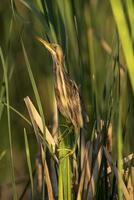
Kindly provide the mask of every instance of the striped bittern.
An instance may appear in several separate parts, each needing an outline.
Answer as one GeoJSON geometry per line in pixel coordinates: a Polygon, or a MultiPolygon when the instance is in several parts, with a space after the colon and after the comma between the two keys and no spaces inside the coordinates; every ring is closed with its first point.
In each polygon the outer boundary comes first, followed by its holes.
{"type": "Polygon", "coordinates": [[[51,54],[53,59],[54,65],[53,64],[54,80],[54,85],[57,107],[61,114],[73,124],[74,128],[76,133],[79,133],[81,128],[83,127],[83,120],[82,113],[81,102],[79,92],[79,90],[75,82],[70,78],[68,73],[65,71],[64,66],[64,59],[63,52],[61,48],[58,44],[50,43],[49,43],[41,38],[37,37],[37,40],[41,42],[51,54]]]}

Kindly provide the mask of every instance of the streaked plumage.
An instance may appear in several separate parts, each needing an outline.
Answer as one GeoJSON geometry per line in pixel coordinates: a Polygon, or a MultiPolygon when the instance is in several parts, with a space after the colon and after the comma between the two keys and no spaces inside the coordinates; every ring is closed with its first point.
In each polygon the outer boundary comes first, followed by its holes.
{"type": "Polygon", "coordinates": [[[60,46],[56,44],[51,44],[38,37],[37,39],[46,47],[51,54],[54,62],[53,71],[54,69],[54,74],[55,82],[54,80],[55,93],[57,104],[58,109],[64,117],[70,121],[73,125],[76,133],[79,133],[81,127],[82,128],[83,126],[83,119],[82,114],[81,103],[80,99],[79,90],[75,82],[70,78],[68,73],[65,71],[64,66],[64,58],[62,50],[60,46]]]}

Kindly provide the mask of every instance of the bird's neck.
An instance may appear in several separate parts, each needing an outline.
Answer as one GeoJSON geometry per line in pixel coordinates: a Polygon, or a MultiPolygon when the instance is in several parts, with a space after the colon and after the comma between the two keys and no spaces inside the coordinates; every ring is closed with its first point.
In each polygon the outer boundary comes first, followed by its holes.
{"type": "Polygon", "coordinates": [[[54,71],[55,79],[57,77],[61,77],[61,73],[63,77],[64,75],[64,67],[62,63],[58,63],[54,62],[53,71],[54,71]]]}
{"type": "Polygon", "coordinates": [[[58,92],[59,90],[61,94],[61,97],[64,97],[66,100],[67,95],[65,79],[66,75],[65,74],[64,67],[63,65],[59,65],[56,63],[55,62],[54,71],[54,78],[55,88],[58,92]]]}

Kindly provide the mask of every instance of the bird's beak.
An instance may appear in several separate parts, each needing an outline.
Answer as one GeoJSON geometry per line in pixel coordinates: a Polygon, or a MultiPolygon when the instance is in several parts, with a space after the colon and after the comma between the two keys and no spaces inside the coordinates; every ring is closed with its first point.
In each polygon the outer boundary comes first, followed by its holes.
{"type": "Polygon", "coordinates": [[[53,55],[55,55],[55,53],[56,53],[54,48],[53,48],[52,44],[51,44],[48,42],[39,37],[36,37],[36,39],[44,45],[49,52],[53,55]]]}

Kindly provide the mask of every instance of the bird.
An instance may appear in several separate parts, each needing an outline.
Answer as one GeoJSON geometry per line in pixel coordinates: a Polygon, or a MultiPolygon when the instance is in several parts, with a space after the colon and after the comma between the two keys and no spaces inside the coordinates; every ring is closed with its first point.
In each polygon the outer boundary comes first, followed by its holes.
{"type": "Polygon", "coordinates": [[[74,80],[72,80],[67,72],[66,72],[64,64],[64,55],[61,47],[59,44],[51,43],[50,43],[39,37],[36,37],[37,40],[45,46],[45,47],[50,53],[52,57],[53,61],[54,84],[54,88],[57,106],[58,109],[63,116],[69,121],[73,124],[75,133],[78,134],[79,134],[80,130],[83,126],[83,120],[82,111],[81,100],[78,86],[77,85],[74,80]]]}

